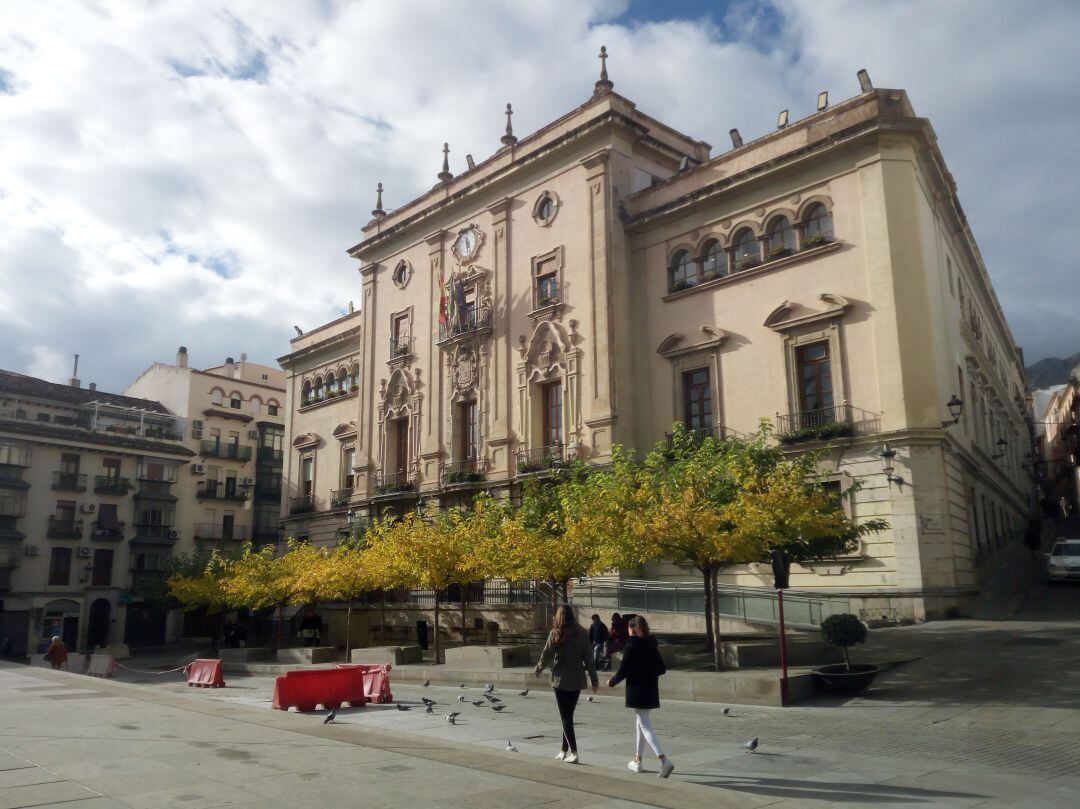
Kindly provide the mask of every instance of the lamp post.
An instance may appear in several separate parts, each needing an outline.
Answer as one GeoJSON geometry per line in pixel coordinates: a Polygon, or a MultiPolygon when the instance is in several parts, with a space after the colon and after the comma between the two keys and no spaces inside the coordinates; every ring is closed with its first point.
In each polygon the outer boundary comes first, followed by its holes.
{"type": "Polygon", "coordinates": [[[992,459],[997,460],[1004,457],[1008,442],[1004,437],[999,437],[995,445],[999,449],[997,453],[991,456],[992,459]]]}
{"type": "Polygon", "coordinates": [[[882,464],[883,471],[889,484],[895,483],[899,486],[904,483],[904,479],[900,476],[894,474],[895,469],[894,460],[897,454],[886,442],[878,455],[882,464]]]}
{"type": "Polygon", "coordinates": [[[954,393],[946,404],[948,410],[952,420],[942,421],[942,428],[950,427],[958,423],[963,411],[963,401],[954,393]]]}
{"type": "Polygon", "coordinates": [[[774,587],[777,591],[778,605],[781,676],[781,704],[785,707],[788,703],[788,677],[786,653],[786,639],[783,604],[783,591],[789,587],[789,572],[790,564],[783,550],[773,550],[770,555],[772,568],[774,576],[774,587]]]}

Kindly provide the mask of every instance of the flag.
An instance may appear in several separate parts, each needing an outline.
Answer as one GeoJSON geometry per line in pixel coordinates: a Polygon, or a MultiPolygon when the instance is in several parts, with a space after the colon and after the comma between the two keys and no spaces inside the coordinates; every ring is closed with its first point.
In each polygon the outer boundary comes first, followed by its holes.
{"type": "Polygon", "coordinates": [[[456,296],[455,303],[456,314],[460,322],[459,325],[464,328],[467,324],[463,321],[467,314],[465,295],[465,288],[464,283],[459,278],[456,283],[455,292],[456,296]]]}
{"type": "MultiPolygon", "coordinates": [[[[454,283],[454,276],[452,272],[447,284],[450,294],[444,298],[447,309],[447,325],[451,328],[455,325],[456,321],[457,313],[455,309],[455,298],[453,293],[454,283]]],[[[444,289],[445,296],[445,288],[444,289]]]]}
{"type": "Polygon", "coordinates": [[[445,329],[449,325],[448,308],[448,304],[446,290],[446,286],[444,282],[441,263],[440,262],[439,275],[439,289],[440,293],[439,314],[439,323],[441,327],[445,329]]]}

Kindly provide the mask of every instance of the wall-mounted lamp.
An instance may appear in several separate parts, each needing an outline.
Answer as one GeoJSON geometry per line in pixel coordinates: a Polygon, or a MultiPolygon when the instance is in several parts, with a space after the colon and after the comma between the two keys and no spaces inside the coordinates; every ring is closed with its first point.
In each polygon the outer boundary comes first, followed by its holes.
{"type": "Polygon", "coordinates": [[[881,459],[883,471],[889,484],[895,483],[899,486],[905,482],[902,477],[894,474],[895,469],[894,460],[897,454],[895,450],[891,449],[886,442],[879,454],[879,458],[881,459]]]}
{"type": "Polygon", "coordinates": [[[996,445],[998,452],[990,457],[996,460],[1004,457],[1008,442],[1004,437],[1001,437],[997,440],[996,445]]]}
{"type": "Polygon", "coordinates": [[[942,422],[942,428],[950,427],[958,423],[961,417],[963,410],[963,401],[954,393],[950,398],[946,405],[952,420],[942,422]]]}

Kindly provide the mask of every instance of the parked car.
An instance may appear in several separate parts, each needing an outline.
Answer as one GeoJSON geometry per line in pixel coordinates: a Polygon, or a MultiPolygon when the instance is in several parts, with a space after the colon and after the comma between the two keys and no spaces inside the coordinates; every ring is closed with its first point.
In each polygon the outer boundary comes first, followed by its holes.
{"type": "Polygon", "coordinates": [[[1048,577],[1051,582],[1071,580],[1080,580],[1080,538],[1057,538],[1047,556],[1047,569],[1048,577]]]}

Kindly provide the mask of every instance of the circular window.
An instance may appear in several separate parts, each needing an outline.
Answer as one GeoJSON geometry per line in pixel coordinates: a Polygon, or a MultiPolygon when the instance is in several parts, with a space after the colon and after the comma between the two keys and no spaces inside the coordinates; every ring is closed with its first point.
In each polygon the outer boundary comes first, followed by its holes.
{"type": "Polygon", "coordinates": [[[536,222],[541,225],[546,225],[550,224],[558,213],[559,205],[558,199],[552,192],[546,191],[540,195],[535,204],[533,210],[533,217],[536,222]]]}
{"type": "Polygon", "coordinates": [[[391,277],[394,284],[399,288],[404,288],[410,280],[412,272],[411,267],[407,261],[402,260],[398,262],[394,269],[391,277]]]}

